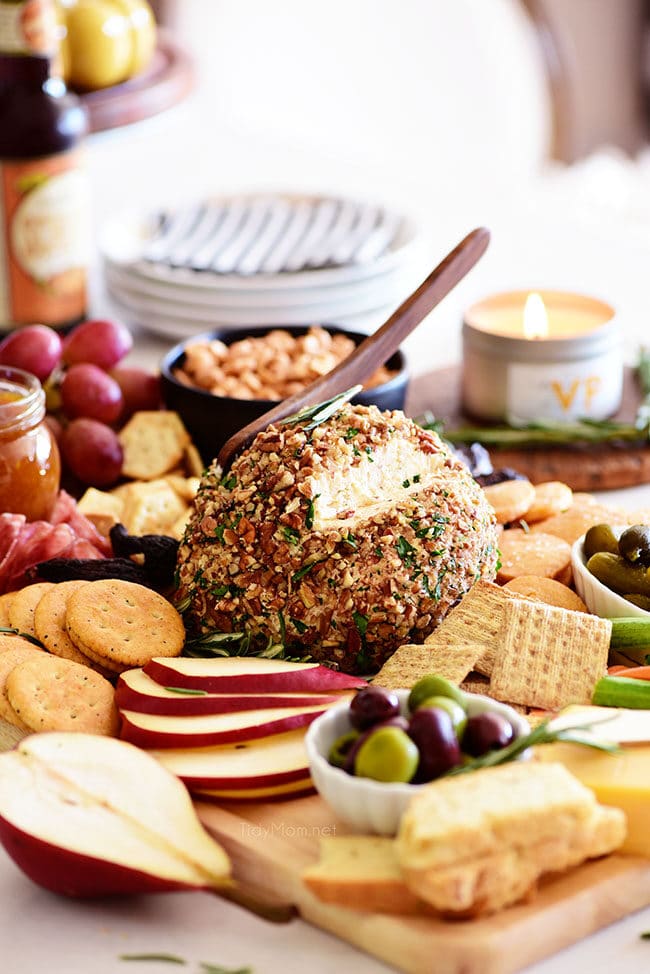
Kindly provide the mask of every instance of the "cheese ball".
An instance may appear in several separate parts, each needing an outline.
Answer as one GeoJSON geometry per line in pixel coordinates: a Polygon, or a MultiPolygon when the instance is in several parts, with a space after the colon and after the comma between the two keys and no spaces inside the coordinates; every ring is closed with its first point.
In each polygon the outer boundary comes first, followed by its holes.
{"type": "Polygon", "coordinates": [[[349,673],[375,673],[401,644],[422,642],[478,579],[494,579],[497,559],[497,534],[493,511],[466,468],[434,432],[425,430],[399,412],[381,412],[375,407],[347,405],[322,425],[277,424],[260,433],[224,476],[214,462],[204,476],[196,498],[195,509],[179,548],[177,604],[182,607],[190,638],[215,631],[242,633],[249,648],[300,656],[335,664],[349,673]]]}

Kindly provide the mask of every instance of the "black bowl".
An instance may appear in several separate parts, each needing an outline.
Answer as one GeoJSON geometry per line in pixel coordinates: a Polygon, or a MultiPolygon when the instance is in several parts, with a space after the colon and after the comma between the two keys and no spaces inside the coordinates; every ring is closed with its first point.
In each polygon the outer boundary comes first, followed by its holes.
{"type": "MultiPolygon", "coordinates": [[[[282,326],[276,325],[241,329],[233,328],[220,328],[194,336],[176,345],[165,356],[160,365],[162,395],[167,408],[179,414],[206,464],[216,455],[223,444],[236,432],[270,409],[277,402],[272,400],[249,400],[218,396],[201,389],[185,385],[176,379],[173,372],[184,363],[186,345],[218,339],[227,344],[248,337],[259,337],[279,328],[298,336],[307,333],[310,326],[282,326]]],[[[408,374],[405,356],[398,350],[385,365],[396,374],[386,382],[362,392],[351,401],[365,405],[374,404],[383,410],[403,409],[408,385],[408,374]]],[[[329,324],[319,326],[334,334],[342,332],[358,344],[368,336],[329,324]]]]}

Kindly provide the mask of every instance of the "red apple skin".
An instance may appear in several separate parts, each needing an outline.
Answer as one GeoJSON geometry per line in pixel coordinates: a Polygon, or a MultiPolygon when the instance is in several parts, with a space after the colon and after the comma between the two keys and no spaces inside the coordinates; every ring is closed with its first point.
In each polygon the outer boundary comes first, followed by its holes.
{"type": "Polygon", "coordinates": [[[310,713],[296,714],[280,719],[226,731],[204,732],[199,734],[185,733],[166,733],[161,730],[144,729],[132,723],[124,711],[120,711],[121,721],[121,739],[140,747],[157,749],[190,747],[194,748],[232,744],[268,737],[306,726],[323,713],[324,708],[310,713]]]}
{"type": "Polygon", "coordinates": [[[305,766],[288,771],[270,772],[255,776],[219,776],[215,774],[188,776],[177,774],[179,778],[193,794],[202,788],[207,789],[240,790],[257,789],[269,786],[280,785],[301,780],[309,776],[309,768],[306,760],[305,766]]]}
{"type": "Polygon", "coordinates": [[[207,666],[205,674],[183,674],[163,659],[154,658],[144,666],[144,672],[161,686],[174,686],[189,689],[199,689],[215,693],[303,692],[307,691],[322,692],[337,689],[355,689],[367,686],[367,681],[321,666],[316,666],[308,669],[288,670],[277,672],[241,674],[236,675],[210,674],[207,666]]]}
{"type": "Polygon", "coordinates": [[[164,716],[198,716],[212,714],[231,713],[277,707],[328,706],[337,703],[343,698],[338,696],[296,695],[291,699],[270,694],[233,695],[197,696],[170,698],[141,693],[127,686],[120,676],[116,687],[115,702],[119,709],[164,716]]]}
{"type": "Polygon", "coordinates": [[[178,891],[210,888],[209,884],[195,886],[167,879],[56,846],[20,829],[0,815],[0,842],[18,867],[36,884],[57,894],[77,898],[94,898],[113,895],[135,895],[145,893],[178,891]]]}

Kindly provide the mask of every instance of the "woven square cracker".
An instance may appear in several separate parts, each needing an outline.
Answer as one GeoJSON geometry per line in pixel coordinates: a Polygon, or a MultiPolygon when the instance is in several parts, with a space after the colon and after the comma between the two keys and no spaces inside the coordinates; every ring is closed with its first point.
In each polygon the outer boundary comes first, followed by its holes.
{"type": "Polygon", "coordinates": [[[425,644],[431,646],[453,646],[459,644],[482,644],[485,652],[477,660],[473,668],[483,675],[490,676],[496,656],[500,651],[504,608],[509,602],[518,601],[529,602],[524,597],[505,590],[501,586],[479,579],[461,601],[446,617],[438,628],[425,640],[425,644]]]}
{"type": "Polygon", "coordinates": [[[502,648],[494,663],[490,684],[489,693],[500,699],[528,706],[556,710],[572,703],[589,703],[596,683],[606,672],[612,622],[597,617],[536,603],[518,603],[513,601],[505,607],[501,638],[502,648]]]}
{"type": "Polygon", "coordinates": [[[477,660],[485,650],[483,644],[464,644],[453,647],[407,644],[399,648],[384,665],[372,681],[373,685],[394,689],[402,688],[409,689],[421,678],[433,673],[443,677],[455,684],[459,684],[475,666],[477,660]]]}

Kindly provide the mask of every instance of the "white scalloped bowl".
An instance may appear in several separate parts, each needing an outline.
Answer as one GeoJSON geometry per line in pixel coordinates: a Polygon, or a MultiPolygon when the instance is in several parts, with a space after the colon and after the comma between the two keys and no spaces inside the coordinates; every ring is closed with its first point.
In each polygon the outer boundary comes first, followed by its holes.
{"type": "MultiPolygon", "coordinates": [[[[367,778],[353,776],[329,763],[327,756],[334,741],[352,728],[349,719],[349,703],[345,702],[330,709],[310,724],[306,737],[306,747],[309,760],[311,777],[318,792],[340,818],[359,831],[387,836],[396,835],[401,818],[414,794],[424,786],[405,783],[385,783],[367,778]]],[[[517,736],[529,733],[530,727],[527,720],[510,707],[481,695],[467,694],[467,709],[469,717],[488,711],[499,713],[508,720],[517,736]]],[[[407,714],[408,690],[398,690],[402,714],[407,714]]]]}
{"type": "MultiPolygon", "coordinates": [[[[650,618],[650,612],[635,605],[611,590],[587,570],[584,549],[585,534],[572,545],[572,568],[575,587],[577,592],[592,613],[605,618],[621,618],[625,617],[650,618]]],[[[611,527],[617,539],[629,525],[611,527]]]]}

